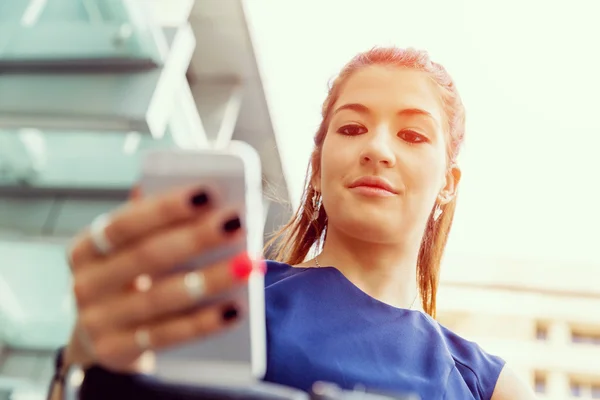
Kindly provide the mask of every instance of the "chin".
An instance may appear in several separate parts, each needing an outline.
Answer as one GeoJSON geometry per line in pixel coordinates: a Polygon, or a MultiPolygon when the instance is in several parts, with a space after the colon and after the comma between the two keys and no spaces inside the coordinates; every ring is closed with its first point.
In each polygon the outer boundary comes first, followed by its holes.
{"type": "Polygon", "coordinates": [[[377,213],[378,215],[373,215],[374,213],[364,213],[358,217],[350,218],[347,215],[342,217],[341,220],[330,220],[337,228],[345,234],[356,239],[369,241],[375,243],[388,243],[392,241],[398,241],[400,233],[406,231],[403,227],[403,222],[395,218],[390,218],[389,213],[377,213]]]}

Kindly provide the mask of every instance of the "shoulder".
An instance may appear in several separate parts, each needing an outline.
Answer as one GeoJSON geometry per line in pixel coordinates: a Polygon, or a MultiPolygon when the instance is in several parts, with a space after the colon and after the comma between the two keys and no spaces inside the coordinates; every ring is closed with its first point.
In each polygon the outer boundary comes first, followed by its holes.
{"type": "Polygon", "coordinates": [[[457,369],[466,383],[470,386],[471,390],[478,390],[484,398],[492,400],[535,400],[536,398],[531,387],[518,376],[511,367],[507,366],[504,360],[485,351],[476,343],[465,339],[454,332],[438,323],[440,331],[453,358],[457,369]]]}
{"type": "MultiPolygon", "coordinates": [[[[505,361],[501,358],[491,354],[482,349],[477,343],[468,340],[440,324],[435,322],[444,341],[447,349],[454,361],[456,369],[472,393],[478,393],[483,399],[491,399],[503,370],[505,366],[505,361]]],[[[502,398],[495,398],[492,400],[505,400],[502,398]]]]}
{"type": "Polygon", "coordinates": [[[265,277],[265,287],[269,288],[268,287],[276,283],[306,270],[306,268],[295,268],[288,264],[270,260],[266,260],[267,271],[265,277]]]}

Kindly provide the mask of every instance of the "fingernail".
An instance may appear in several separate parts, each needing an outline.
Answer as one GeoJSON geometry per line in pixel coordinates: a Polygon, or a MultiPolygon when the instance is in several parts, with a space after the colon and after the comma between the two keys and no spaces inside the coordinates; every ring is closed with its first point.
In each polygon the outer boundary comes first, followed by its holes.
{"type": "Polygon", "coordinates": [[[241,222],[238,216],[227,221],[223,224],[223,230],[227,233],[232,233],[236,231],[241,228],[241,222]]]}
{"type": "Polygon", "coordinates": [[[208,203],[209,199],[209,198],[206,192],[203,191],[193,194],[190,200],[193,207],[200,207],[208,203]]]}
{"type": "Polygon", "coordinates": [[[244,252],[236,256],[231,260],[230,264],[231,274],[238,280],[246,280],[249,276],[252,271],[253,267],[253,263],[248,254],[244,252]]]}
{"type": "Polygon", "coordinates": [[[229,322],[237,318],[239,314],[237,307],[233,305],[229,305],[224,309],[222,313],[222,317],[223,321],[228,322],[229,322]]]}

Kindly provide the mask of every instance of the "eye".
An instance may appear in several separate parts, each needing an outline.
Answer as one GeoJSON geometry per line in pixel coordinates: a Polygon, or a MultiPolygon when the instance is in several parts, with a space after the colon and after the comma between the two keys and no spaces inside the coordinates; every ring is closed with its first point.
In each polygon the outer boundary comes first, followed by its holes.
{"type": "Polygon", "coordinates": [[[426,142],[427,138],[424,136],[414,131],[410,130],[404,130],[400,132],[399,131],[398,135],[400,138],[409,143],[414,143],[414,144],[426,142]]]}
{"type": "Polygon", "coordinates": [[[337,134],[338,133],[350,136],[355,136],[366,133],[367,129],[359,125],[353,124],[349,125],[346,125],[341,127],[337,130],[337,134]]]}

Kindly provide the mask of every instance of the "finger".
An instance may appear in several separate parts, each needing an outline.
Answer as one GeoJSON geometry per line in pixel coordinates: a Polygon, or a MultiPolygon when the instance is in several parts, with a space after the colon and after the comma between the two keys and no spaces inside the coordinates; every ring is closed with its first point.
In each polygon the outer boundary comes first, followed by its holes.
{"type": "Polygon", "coordinates": [[[159,350],[179,344],[208,337],[229,327],[237,321],[243,312],[240,303],[230,301],[208,307],[202,308],[191,313],[174,317],[164,321],[157,322],[142,329],[131,329],[117,332],[99,338],[94,344],[94,351],[100,363],[119,366],[129,363],[148,349],[140,346],[138,334],[143,333],[144,340],[152,349],[159,350]]]}
{"type": "MultiPolygon", "coordinates": [[[[73,253],[75,249],[83,240],[84,235],[89,234],[89,230],[86,229],[85,231],[73,240],[71,244],[67,247],[66,252],[66,257],[69,268],[73,271],[73,253]]],[[[139,185],[134,185],[129,194],[130,207],[131,206],[143,199],[141,189],[139,185]]],[[[96,252],[96,249],[90,249],[80,249],[77,251],[91,251],[96,252]]],[[[82,261],[82,257],[79,257],[79,261],[82,261]]],[[[89,245],[89,243],[86,244],[89,245]]]]}
{"type": "Polygon", "coordinates": [[[130,201],[134,201],[132,202],[138,201],[142,199],[142,193],[141,189],[139,185],[134,185],[131,190],[129,196],[130,201]]]}
{"type": "Polygon", "coordinates": [[[184,263],[214,247],[230,242],[241,239],[241,221],[237,213],[230,209],[220,209],[199,218],[192,222],[179,225],[145,238],[141,242],[106,259],[99,259],[83,271],[75,275],[75,295],[80,307],[92,300],[97,300],[122,290],[125,286],[130,284],[137,276],[147,274],[151,276],[162,275],[172,270],[176,265],[184,263]]]}
{"type": "MultiPolygon", "coordinates": [[[[113,249],[117,249],[142,237],[149,233],[168,226],[197,216],[206,209],[208,204],[214,202],[215,194],[204,188],[185,188],[145,199],[131,201],[111,215],[104,232],[113,249]]],[[[78,266],[99,257],[88,229],[76,239],[71,252],[71,258],[74,271],[78,266]]]]}
{"type": "Polygon", "coordinates": [[[187,271],[171,275],[155,282],[152,288],[147,291],[131,291],[113,296],[97,305],[93,305],[83,310],[80,316],[83,326],[90,336],[95,337],[112,330],[118,330],[151,322],[170,314],[184,312],[196,306],[203,301],[234,290],[242,286],[246,281],[253,270],[264,274],[264,263],[260,261],[253,262],[245,252],[230,260],[224,261],[209,267],[198,270],[187,271]]]}

